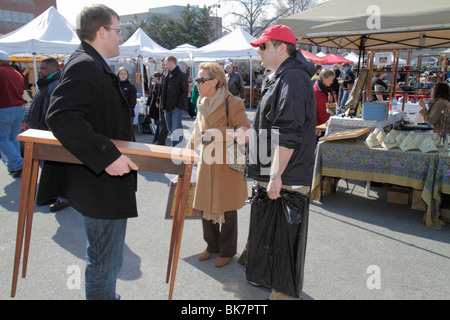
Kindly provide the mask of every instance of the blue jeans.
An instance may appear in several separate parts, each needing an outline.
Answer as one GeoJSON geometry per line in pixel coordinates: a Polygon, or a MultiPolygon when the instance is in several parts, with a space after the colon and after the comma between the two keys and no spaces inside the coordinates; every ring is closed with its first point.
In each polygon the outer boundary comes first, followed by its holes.
{"type": "Polygon", "coordinates": [[[17,107],[0,108],[0,152],[6,157],[6,161],[3,159],[7,167],[9,172],[21,170],[23,166],[23,159],[20,152],[20,143],[16,138],[20,131],[20,130],[24,116],[24,106],[19,106],[17,107]]]}
{"type": "Polygon", "coordinates": [[[183,112],[181,109],[175,108],[173,110],[165,112],[165,118],[167,126],[167,128],[171,133],[172,137],[171,142],[171,146],[173,147],[182,141],[183,141],[183,137],[182,132],[176,129],[182,129],[182,118],[183,112]],[[175,131],[175,136],[174,134],[175,131]]]}
{"type": "Polygon", "coordinates": [[[123,252],[127,222],[127,219],[107,220],[90,218],[85,216],[84,220],[87,237],[87,257],[85,275],[85,291],[87,300],[116,300],[120,297],[116,293],[116,281],[122,265],[123,257],[123,252]]]}
{"type": "Polygon", "coordinates": [[[349,93],[351,93],[347,90],[342,90],[342,95],[340,95],[339,102],[339,107],[337,112],[337,116],[338,115],[342,113],[342,109],[345,105],[349,97],[349,93]]]}

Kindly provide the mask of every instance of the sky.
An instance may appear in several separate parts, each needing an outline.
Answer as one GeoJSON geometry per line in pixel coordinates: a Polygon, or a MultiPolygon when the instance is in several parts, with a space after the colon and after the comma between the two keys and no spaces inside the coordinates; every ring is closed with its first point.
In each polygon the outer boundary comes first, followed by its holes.
{"type": "Polygon", "coordinates": [[[216,0],[190,0],[186,1],[176,0],[153,1],[133,0],[100,0],[96,1],[86,0],[57,0],[57,11],[61,14],[70,22],[75,25],[77,16],[84,6],[97,3],[101,3],[111,8],[120,15],[147,12],[149,8],[153,8],[165,6],[176,5],[186,6],[188,2],[191,5],[199,5],[201,8],[204,5],[209,6],[219,2],[216,0]]]}

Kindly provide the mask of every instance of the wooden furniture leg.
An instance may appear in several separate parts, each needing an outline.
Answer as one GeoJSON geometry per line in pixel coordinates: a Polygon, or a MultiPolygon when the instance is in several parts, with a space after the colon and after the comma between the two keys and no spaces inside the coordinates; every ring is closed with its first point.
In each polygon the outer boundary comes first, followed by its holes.
{"type": "Polygon", "coordinates": [[[31,179],[30,183],[29,192],[27,214],[25,233],[25,239],[23,257],[22,274],[22,278],[26,277],[28,259],[30,242],[32,225],[34,208],[35,201],[36,195],[37,182],[39,167],[39,159],[32,159],[31,179]]]}
{"type": "Polygon", "coordinates": [[[181,191],[184,179],[183,175],[179,175],[178,177],[176,190],[173,201],[175,201],[174,213],[172,223],[172,229],[170,247],[169,252],[169,256],[167,268],[166,279],[166,283],[169,283],[170,276],[174,251],[174,247],[176,242],[176,236],[178,228],[178,219],[177,219],[180,206],[180,202],[179,200],[182,194],[181,191]]]}
{"type": "Polygon", "coordinates": [[[16,244],[14,261],[11,297],[15,297],[16,292],[19,269],[22,248],[23,244],[24,234],[25,221],[27,217],[28,205],[30,189],[31,180],[32,176],[32,163],[34,144],[33,142],[25,142],[25,149],[22,174],[21,189],[18,218],[18,222],[16,240],[16,244]]]}
{"type": "Polygon", "coordinates": [[[188,197],[187,195],[189,192],[190,184],[192,169],[192,164],[186,164],[182,182],[181,187],[178,193],[177,199],[181,199],[178,212],[176,214],[177,224],[176,236],[175,241],[173,262],[169,293],[169,300],[173,299],[172,298],[175,279],[178,261],[181,244],[182,234],[183,230],[188,197]],[[186,196],[181,196],[186,193],[186,196]]]}

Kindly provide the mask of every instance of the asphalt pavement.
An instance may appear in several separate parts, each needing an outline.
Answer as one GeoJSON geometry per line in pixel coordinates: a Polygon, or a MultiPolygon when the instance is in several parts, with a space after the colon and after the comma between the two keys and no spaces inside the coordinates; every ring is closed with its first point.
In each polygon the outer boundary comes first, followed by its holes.
{"type": "MultiPolygon", "coordinates": [[[[303,300],[420,300],[424,299],[445,300],[450,298],[450,225],[446,225],[440,230],[427,229],[423,223],[423,213],[406,206],[386,203],[386,186],[372,186],[369,197],[365,197],[365,184],[361,182],[340,180],[336,193],[325,196],[323,203],[311,202],[303,294],[303,300]]],[[[26,278],[19,277],[16,296],[10,298],[16,237],[21,179],[10,176],[4,164],[0,163],[0,300],[84,300],[84,274],[86,239],[80,214],[70,207],[56,213],[51,213],[47,205],[35,207],[32,229],[30,253],[26,278]]],[[[169,286],[165,281],[170,246],[171,221],[164,218],[165,203],[171,176],[139,171],[137,193],[139,216],[128,221],[123,267],[116,287],[123,300],[164,300],[168,298],[169,286]]],[[[201,220],[189,220],[185,222],[173,296],[173,300],[265,300],[271,292],[267,289],[253,286],[247,282],[244,267],[238,263],[239,255],[244,250],[248,233],[250,208],[247,204],[238,213],[238,253],[227,266],[219,269],[214,265],[217,254],[207,261],[198,261],[198,254],[205,249],[202,233],[201,220]]],[[[153,135],[137,133],[137,141],[148,143],[153,139],[153,135]]],[[[184,117],[183,122],[186,129],[192,128],[193,120],[184,117]]],[[[253,119],[254,111],[248,111],[249,118],[253,119]]],[[[252,183],[248,180],[249,192],[252,183]]]]}

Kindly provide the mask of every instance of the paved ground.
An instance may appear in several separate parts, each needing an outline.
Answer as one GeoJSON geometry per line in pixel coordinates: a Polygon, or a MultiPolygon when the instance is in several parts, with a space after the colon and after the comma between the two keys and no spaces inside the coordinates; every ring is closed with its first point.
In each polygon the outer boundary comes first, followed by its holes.
{"type": "MultiPolygon", "coordinates": [[[[351,180],[348,185],[341,180],[336,193],[325,197],[324,203],[314,202],[311,206],[303,298],[308,300],[355,299],[450,299],[450,226],[446,225],[441,231],[427,229],[422,222],[423,213],[403,206],[386,203],[386,191],[384,186],[372,187],[369,198],[364,196],[365,184],[351,180]]],[[[80,215],[71,208],[52,214],[46,205],[35,209],[27,277],[19,280],[15,300],[31,299],[70,300],[84,299],[84,261],[86,241],[80,215]]],[[[117,289],[123,300],[142,299],[162,300],[168,298],[169,286],[165,282],[171,227],[171,221],[163,219],[163,208],[170,180],[164,174],[139,173],[139,190],[137,194],[140,217],[129,220],[126,240],[124,264],[117,289]]],[[[185,224],[173,299],[180,300],[250,300],[267,299],[269,290],[252,286],[246,282],[244,268],[237,262],[239,255],[233,258],[230,264],[220,270],[214,266],[215,259],[201,263],[196,257],[205,248],[200,220],[187,220],[185,224]]],[[[21,180],[12,178],[7,172],[6,167],[0,162],[0,299],[11,300],[10,296],[21,180]]],[[[238,253],[243,251],[248,233],[249,207],[245,206],[239,213],[239,228],[238,253]]],[[[151,142],[152,135],[137,134],[138,141],[151,142]]],[[[187,118],[182,121],[190,129],[193,121],[187,118]]],[[[253,118],[253,112],[249,112],[249,117],[253,118]]]]}

